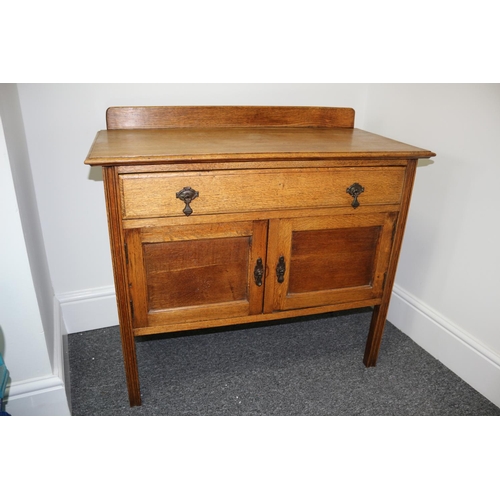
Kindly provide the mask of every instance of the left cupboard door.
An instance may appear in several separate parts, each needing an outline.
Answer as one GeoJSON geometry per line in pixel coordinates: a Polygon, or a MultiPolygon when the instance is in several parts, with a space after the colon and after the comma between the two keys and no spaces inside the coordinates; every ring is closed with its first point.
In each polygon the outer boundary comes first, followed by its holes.
{"type": "Polygon", "coordinates": [[[197,322],[239,317],[262,313],[266,262],[267,221],[239,221],[237,222],[176,225],[159,227],[142,227],[125,230],[126,257],[133,326],[136,334],[175,331],[181,325],[191,324],[194,329],[197,322]]]}

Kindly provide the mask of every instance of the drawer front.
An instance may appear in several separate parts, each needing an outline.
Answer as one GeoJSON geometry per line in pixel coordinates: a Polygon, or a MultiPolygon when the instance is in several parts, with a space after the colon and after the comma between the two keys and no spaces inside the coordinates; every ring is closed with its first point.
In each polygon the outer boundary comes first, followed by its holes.
{"type": "Polygon", "coordinates": [[[216,214],[268,210],[306,208],[345,207],[354,211],[358,206],[386,204],[398,204],[400,201],[405,171],[405,167],[359,168],[271,170],[229,171],[208,172],[120,174],[123,214],[124,219],[216,214]]]}

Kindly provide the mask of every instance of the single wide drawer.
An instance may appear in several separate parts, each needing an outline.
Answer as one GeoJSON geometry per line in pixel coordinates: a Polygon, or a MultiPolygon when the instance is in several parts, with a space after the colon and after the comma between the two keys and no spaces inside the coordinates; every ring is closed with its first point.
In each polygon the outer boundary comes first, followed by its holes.
{"type": "Polygon", "coordinates": [[[405,167],[358,168],[324,168],[221,171],[174,173],[144,173],[119,175],[122,197],[123,217],[127,219],[215,214],[267,210],[327,207],[345,207],[354,210],[359,206],[383,204],[399,204],[401,196],[405,167]]]}

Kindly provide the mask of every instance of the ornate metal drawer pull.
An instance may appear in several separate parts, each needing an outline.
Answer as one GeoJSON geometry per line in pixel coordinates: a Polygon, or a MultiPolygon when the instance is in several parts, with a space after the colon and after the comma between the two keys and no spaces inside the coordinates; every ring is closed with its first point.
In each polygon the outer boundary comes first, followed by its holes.
{"type": "Polygon", "coordinates": [[[185,207],[182,212],[187,216],[191,215],[193,212],[192,208],[190,207],[190,203],[196,198],[198,197],[199,193],[190,187],[184,187],[183,189],[176,193],[176,198],[181,200],[185,203],[185,207]]]}
{"type": "Polygon", "coordinates": [[[255,283],[258,287],[262,286],[262,279],[264,274],[264,270],[263,263],[261,258],[258,258],[254,270],[254,275],[255,283]]]}
{"type": "Polygon", "coordinates": [[[284,282],[284,275],[286,270],[285,259],[284,261],[284,256],[280,256],[279,259],[276,269],[277,280],[279,284],[284,282]]]}
{"type": "Polygon", "coordinates": [[[360,194],[364,192],[364,187],[359,184],[359,183],[355,183],[346,189],[346,192],[354,198],[352,204],[351,202],[351,207],[356,208],[360,205],[358,199],[357,199],[360,194]]]}

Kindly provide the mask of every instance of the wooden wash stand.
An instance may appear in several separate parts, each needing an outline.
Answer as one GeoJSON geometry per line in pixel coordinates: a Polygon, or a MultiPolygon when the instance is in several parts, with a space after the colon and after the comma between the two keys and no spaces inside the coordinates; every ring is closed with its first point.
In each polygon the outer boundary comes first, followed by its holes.
{"type": "Polygon", "coordinates": [[[368,368],[376,364],[394,280],[418,159],[433,157],[434,153],[354,128],[354,110],[345,108],[299,107],[219,106],[211,107],[114,107],[107,110],[107,130],[98,132],[85,164],[102,167],[123,353],[130,405],[141,405],[141,398],[134,337],[138,336],[286,318],[371,306],[373,313],[363,361],[368,368]]]}

